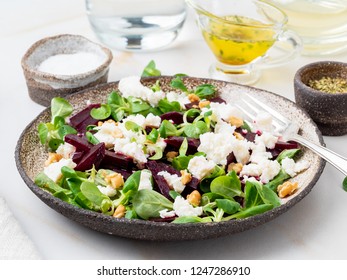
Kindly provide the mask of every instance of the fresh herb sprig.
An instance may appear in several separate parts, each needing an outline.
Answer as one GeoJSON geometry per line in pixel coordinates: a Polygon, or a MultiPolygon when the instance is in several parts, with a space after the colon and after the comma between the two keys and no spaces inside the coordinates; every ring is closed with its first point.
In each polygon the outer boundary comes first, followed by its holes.
{"type": "Polygon", "coordinates": [[[177,74],[179,75],[175,75],[173,79],[171,80],[170,85],[172,88],[177,89],[188,94],[193,94],[197,95],[200,99],[208,99],[212,97],[216,94],[216,88],[214,85],[210,84],[203,84],[199,85],[192,90],[189,90],[184,83],[183,79],[181,79],[187,75],[181,74],[177,74]]]}
{"type": "Polygon", "coordinates": [[[159,76],[161,75],[161,71],[156,68],[156,64],[155,61],[151,60],[145,67],[141,75],[143,77],[159,76]]]}
{"type": "Polygon", "coordinates": [[[67,124],[66,119],[68,117],[73,113],[73,107],[64,98],[58,97],[54,97],[51,102],[51,122],[43,122],[38,125],[38,133],[41,144],[48,146],[51,151],[55,151],[58,147],[58,146],[64,142],[64,136],[68,134],[77,134],[77,131],[72,127],[67,124]]]}

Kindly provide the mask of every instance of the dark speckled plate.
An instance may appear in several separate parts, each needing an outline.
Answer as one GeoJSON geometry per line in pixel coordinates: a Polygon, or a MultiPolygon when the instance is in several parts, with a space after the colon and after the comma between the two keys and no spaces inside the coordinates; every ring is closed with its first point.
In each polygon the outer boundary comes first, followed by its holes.
{"type": "MultiPolygon", "coordinates": [[[[294,180],[299,182],[300,188],[295,194],[284,200],[281,206],[265,213],[244,219],[215,223],[193,224],[175,224],[137,220],[118,219],[87,210],[81,209],[66,203],[39,188],[33,183],[35,175],[42,170],[47,157],[47,153],[40,143],[37,134],[37,125],[41,122],[50,121],[50,109],[48,108],[36,117],[24,130],[18,142],[15,154],[17,166],[20,174],[27,185],[39,198],[49,206],[66,217],[94,230],[113,235],[129,238],[148,240],[192,240],[213,238],[240,232],[256,227],[273,219],[285,212],[306,196],[311,190],[319,178],[325,166],[325,162],[311,151],[304,149],[302,157],[310,162],[310,168],[298,176],[294,180]]],[[[249,93],[277,109],[290,119],[298,123],[301,129],[301,134],[312,141],[324,145],[321,134],[309,116],[292,102],[278,95],[258,89],[215,80],[192,78],[186,78],[186,85],[193,86],[203,83],[211,83],[216,85],[223,98],[230,102],[244,93],[249,93]]],[[[109,83],[69,96],[68,99],[77,111],[86,106],[86,101],[97,102],[105,102],[107,96],[112,90],[117,89],[117,83],[109,83]]],[[[163,89],[167,88],[172,77],[161,77],[160,81],[163,89]]],[[[142,83],[153,84],[157,78],[145,78],[142,83]]]]}

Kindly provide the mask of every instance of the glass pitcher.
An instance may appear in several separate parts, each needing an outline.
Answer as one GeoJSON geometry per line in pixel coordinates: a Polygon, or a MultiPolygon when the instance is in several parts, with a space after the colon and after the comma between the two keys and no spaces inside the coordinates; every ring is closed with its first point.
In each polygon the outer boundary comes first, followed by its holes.
{"type": "Polygon", "coordinates": [[[288,15],[288,27],[300,35],[303,41],[304,47],[302,54],[315,56],[316,55],[326,55],[340,53],[347,51],[347,0],[265,0],[269,2],[283,10],[288,15]]]}

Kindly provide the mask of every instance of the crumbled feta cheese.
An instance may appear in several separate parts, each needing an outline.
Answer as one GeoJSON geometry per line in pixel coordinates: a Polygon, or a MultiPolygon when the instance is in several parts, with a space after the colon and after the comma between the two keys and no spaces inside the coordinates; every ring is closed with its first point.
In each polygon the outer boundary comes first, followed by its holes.
{"type": "Polygon", "coordinates": [[[231,134],[227,134],[207,132],[208,133],[201,134],[199,138],[200,138],[200,144],[198,148],[198,152],[205,152],[207,159],[211,160],[217,164],[226,165],[227,161],[227,157],[233,150],[233,143],[232,141],[235,137],[231,134]]]}
{"type": "Polygon", "coordinates": [[[232,143],[233,148],[232,150],[236,159],[236,161],[240,163],[245,164],[249,161],[250,157],[250,152],[251,142],[250,142],[246,140],[237,140],[235,139],[232,143]]]}
{"type": "Polygon", "coordinates": [[[163,99],[165,97],[165,93],[161,91],[154,92],[149,88],[141,84],[139,76],[129,76],[131,77],[126,77],[120,80],[119,83],[118,87],[123,97],[127,98],[131,96],[135,97],[140,98],[145,101],[148,101],[152,106],[156,106],[158,104],[159,100],[163,99]]]}
{"type": "Polygon", "coordinates": [[[240,173],[241,176],[245,176],[243,175],[250,176],[260,176],[262,173],[262,168],[258,164],[250,163],[251,164],[244,165],[240,173]]]}
{"type": "Polygon", "coordinates": [[[265,184],[269,182],[271,180],[279,173],[281,169],[281,165],[276,161],[267,160],[262,162],[258,165],[260,165],[262,169],[262,173],[260,177],[260,181],[265,184]]]}
{"type": "Polygon", "coordinates": [[[150,113],[146,116],[145,120],[145,124],[144,122],[145,127],[150,126],[150,127],[154,127],[158,128],[160,126],[161,122],[161,118],[158,116],[153,115],[155,114],[150,113]]]}
{"type": "Polygon", "coordinates": [[[169,172],[165,171],[160,171],[158,174],[158,175],[163,176],[165,180],[171,188],[172,187],[176,192],[180,193],[184,190],[185,186],[181,181],[181,177],[180,177],[176,174],[170,174],[169,172]]]}
{"type": "Polygon", "coordinates": [[[141,163],[146,163],[147,159],[145,154],[143,151],[143,145],[140,144],[135,142],[130,142],[130,138],[117,138],[114,143],[114,151],[116,152],[120,152],[133,158],[136,162],[141,163]]]}
{"type": "Polygon", "coordinates": [[[123,137],[125,138],[127,142],[135,142],[142,145],[146,142],[146,136],[142,134],[142,131],[136,132],[132,130],[127,130],[125,126],[125,123],[121,122],[123,123],[119,123],[118,126],[122,133],[123,133],[123,137]]]}
{"type": "Polygon", "coordinates": [[[309,163],[307,161],[303,160],[299,162],[296,163],[293,159],[286,157],[281,162],[282,167],[285,172],[292,177],[296,176],[296,175],[309,167],[309,163]]]}
{"type": "Polygon", "coordinates": [[[174,210],[170,211],[168,209],[164,209],[160,211],[159,210],[160,217],[163,218],[170,218],[175,216],[176,214],[174,210]]]}
{"type": "Polygon", "coordinates": [[[271,134],[271,133],[265,131],[259,136],[260,135],[256,135],[255,139],[255,143],[257,144],[263,142],[267,148],[272,149],[274,148],[276,143],[277,143],[278,139],[278,137],[271,134]]]}
{"type": "Polygon", "coordinates": [[[243,118],[242,114],[240,111],[240,110],[233,106],[228,103],[221,103],[211,102],[210,105],[213,115],[215,115],[217,119],[218,120],[222,120],[227,121],[232,117],[243,118]]]}
{"type": "Polygon", "coordinates": [[[160,126],[161,118],[150,113],[145,117],[139,114],[135,115],[131,115],[124,119],[117,126],[122,133],[124,138],[118,138],[113,141],[114,150],[130,156],[134,158],[137,162],[142,163],[147,162],[147,157],[151,154],[156,151],[157,148],[164,150],[167,145],[163,138],[159,138],[156,143],[153,144],[148,142],[145,135],[140,131],[136,132],[132,130],[127,130],[126,125],[127,121],[131,121],[144,128],[147,126],[160,126]]]}
{"type": "Polygon", "coordinates": [[[251,176],[252,177],[249,177],[245,175],[243,178],[243,181],[241,181],[245,184],[247,181],[252,182],[259,182],[256,178],[251,176]]]}
{"type": "Polygon", "coordinates": [[[191,103],[188,97],[185,93],[169,92],[166,95],[166,97],[170,103],[171,102],[176,101],[180,103],[182,109],[186,109],[185,104],[187,104],[191,103]]]}
{"type": "Polygon", "coordinates": [[[259,163],[265,160],[271,159],[272,158],[272,154],[271,153],[266,151],[266,148],[264,143],[260,141],[258,144],[255,144],[251,145],[251,148],[252,152],[249,161],[253,163],[259,163]]]}
{"type": "Polygon", "coordinates": [[[51,163],[51,164],[46,167],[45,167],[43,172],[52,180],[55,182],[57,182],[62,176],[61,169],[64,165],[65,166],[72,168],[72,169],[76,167],[76,163],[73,162],[72,159],[68,159],[62,158],[60,161],[51,163]]]}
{"type": "Polygon", "coordinates": [[[243,167],[240,173],[241,176],[246,176],[245,178],[249,177],[250,176],[260,177],[260,181],[263,183],[267,183],[271,180],[280,172],[281,166],[277,161],[265,160],[264,160],[259,163],[251,163],[243,166],[243,167]]]}
{"type": "Polygon", "coordinates": [[[142,97],[147,95],[150,91],[153,91],[151,89],[142,85],[140,81],[141,78],[138,76],[130,76],[128,77],[122,78],[119,82],[118,88],[121,93],[123,97],[128,98],[132,96],[133,97],[142,98],[142,97]]]}
{"type": "Polygon", "coordinates": [[[295,168],[295,161],[293,159],[286,157],[281,162],[282,167],[285,172],[292,177],[294,177],[296,175],[295,168]]]}
{"type": "Polygon", "coordinates": [[[204,156],[196,156],[191,159],[190,160],[188,164],[188,169],[191,174],[195,177],[200,180],[211,173],[215,167],[216,165],[214,161],[206,159],[204,156]]]}
{"type": "Polygon", "coordinates": [[[96,127],[97,131],[94,135],[95,138],[99,141],[105,143],[106,148],[112,148],[113,146],[113,142],[118,138],[123,136],[122,132],[115,122],[105,122],[100,126],[96,127]]]}
{"type": "Polygon", "coordinates": [[[310,165],[308,161],[304,160],[303,160],[296,162],[295,167],[295,172],[298,173],[299,173],[309,168],[310,165]]]}
{"type": "Polygon", "coordinates": [[[254,129],[256,130],[271,132],[273,131],[273,126],[272,124],[273,120],[271,114],[263,111],[258,113],[254,121],[254,129]]]}
{"type": "Polygon", "coordinates": [[[157,148],[160,148],[161,151],[165,151],[164,150],[167,145],[167,144],[163,138],[159,138],[155,144],[147,144],[146,147],[147,149],[146,150],[148,154],[152,154],[155,153],[157,148]]]}
{"type": "MultiPolygon", "coordinates": [[[[198,148],[198,152],[205,152],[207,159],[214,161],[216,164],[227,165],[227,157],[232,151],[238,163],[246,164],[249,160],[250,156],[250,149],[252,143],[244,139],[240,140],[236,139],[234,135],[230,133],[216,133],[208,132],[200,135],[200,144],[198,148]]],[[[220,129],[223,129],[224,125],[221,126],[220,129]]],[[[230,129],[225,127],[224,129],[228,130],[230,129]]]]}
{"type": "Polygon", "coordinates": [[[148,170],[142,170],[141,172],[139,185],[137,190],[146,189],[152,190],[153,187],[152,186],[151,178],[152,176],[151,172],[148,170]]]}
{"type": "Polygon", "coordinates": [[[110,186],[103,187],[105,186],[97,185],[99,186],[97,186],[100,191],[100,192],[109,197],[112,197],[116,195],[117,194],[117,190],[114,188],[110,186]]]}
{"type": "Polygon", "coordinates": [[[153,115],[155,114],[149,113],[145,118],[142,114],[130,115],[122,120],[122,124],[123,122],[124,124],[128,121],[134,122],[135,123],[143,128],[146,128],[147,126],[154,127],[159,127],[161,123],[161,118],[158,116],[153,115]]]}
{"type": "Polygon", "coordinates": [[[139,114],[135,114],[137,115],[130,115],[123,119],[122,122],[122,123],[126,124],[126,122],[130,121],[135,123],[140,126],[140,127],[145,128],[145,123],[146,119],[143,115],[139,114]]]}
{"type": "Polygon", "coordinates": [[[231,125],[230,124],[223,121],[218,121],[215,126],[214,133],[221,134],[226,134],[233,135],[234,132],[236,127],[231,125]]]}
{"type": "Polygon", "coordinates": [[[72,145],[66,142],[64,144],[60,144],[56,151],[56,153],[62,155],[64,159],[72,158],[73,155],[76,150],[76,148],[72,145]]]}
{"type": "Polygon", "coordinates": [[[153,92],[151,89],[151,92],[147,92],[147,95],[143,99],[148,101],[152,107],[153,107],[157,106],[160,100],[165,98],[165,94],[162,90],[158,91],[153,92]]]}
{"type": "Polygon", "coordinates": [[[178,217],[189,216],[201,216],[203,212],[202,207],[194,207],[186,200],[182,197],[181,196],[177,196],[173,204],[173,208],[175,212],[178,217]]]}

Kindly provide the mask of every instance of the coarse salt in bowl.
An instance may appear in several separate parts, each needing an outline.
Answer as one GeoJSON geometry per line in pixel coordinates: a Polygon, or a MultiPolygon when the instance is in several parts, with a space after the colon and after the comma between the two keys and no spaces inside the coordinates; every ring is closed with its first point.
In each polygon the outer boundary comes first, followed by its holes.
{"type": "Polygon", "coordinates": [[[109,66],[113,58],[112,52],[107,48],[95,43],[80,35],[63,34],[42,39],[33,44],[24,55],[21,62],[28,89],[29,95],[32,100],[44,106],[49,106],[52,98],[59,96],[64,97],[75,92],[107,82],[109,69],[109,66]]]}

